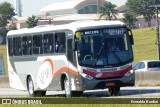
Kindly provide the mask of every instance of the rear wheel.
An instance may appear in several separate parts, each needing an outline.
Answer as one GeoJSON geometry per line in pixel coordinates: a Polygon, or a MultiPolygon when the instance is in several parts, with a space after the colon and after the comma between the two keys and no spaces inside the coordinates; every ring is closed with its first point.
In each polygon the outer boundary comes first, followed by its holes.
{"type": "Polygon", "coordinates": [[[38,96],[45,96],[46,95],[46,91],[35,91],[35,94],[33,95],[38,96]]]}
{"type": "Polygon", "coordinates": [[[118,96],[120,92],[120,87],[109,87],[109,95],[112,96],[118,96]]]}
{"type": "Polygon", "coordinates": [[[35,94],[34,89],[34,85],[31,77],[29,77],[27,81],[27,83],[28,89],[27,87],[28,91],[28,92],[30,96],[34,96],[35,94]]]}
{"type": "Polygon", "coordinates": [[[46,95],[46,91],[34,91],[34,86],[33,81],[31,77],[29,77],[27,81],[27,83],[28,89],[27,87],[29,95],[32,96],[45,96],[46,95]]]}

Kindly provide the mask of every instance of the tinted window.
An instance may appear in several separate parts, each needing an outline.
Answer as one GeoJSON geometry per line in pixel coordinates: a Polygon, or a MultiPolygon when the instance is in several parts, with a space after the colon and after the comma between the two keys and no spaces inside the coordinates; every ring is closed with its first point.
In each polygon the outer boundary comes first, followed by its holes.
{"type": "Polygon", "coordinates": [[[156,61],[154,62],[148,62],[148,68],[153,68],[160,67],[160,62],[156,61]]]}
{"type": "Polygon", "coordinates": [[[68,60],[73,63],[74,63],[73,58],[73,54],[72,43],[72,39],[68,39],[67,42],[68,42],[67,45],[68,51],[67,49],[68,53],[67,51],[68,60]]]}
{"type": "Polygon", "coordinates": [[[32,55],[33,52],[31,51],[33,50],[32,45],[32,38],[33,37],[29,36],[27,38],[27,45],[28,49],[27,52],[28,50],[28,55],[32,55]]]}
{"type": "Polygon", "coordinates": [[[21,41],[21,37],[17,37],[13,38],[13,51],[15,56],[19,56],[22,55],[21,41]]]}
{"type": "Polygon", "coordinates": [[[44,53],[54,53],[54,38],[53,34],[44,34],[43,37],[44,49],[44,53]]]}
{"type": "Polygon", "coordinates": [[[33,38],[33,53],[36,54],[42,54],[43,52],[43,47],[41,46],[43,46],[42,42],[43,44],[42,39],[42,35],[34,35],[33,38]]]}
{"type": "Polygon", "coordinates": [[[13,42],[12,38],[9,38],[8,41],[8,48],[9,56],[13,56],[13,42]]]}
{"type": "Polygon", "coordinates": [[[55,49],[56,53],[65,53],[66,51],[66,40],[65,33],[56,33],[55,36],[55,49]]]}
{"type": "Polygon", "coordinates": [[[22,43],[23,47],[23,55],[31,55],[32,53],[32,37],[30,36],[24,36],[23,39],[22,43]]]}
{"type": "Polygon", "coordinates": [[[27,37],[23,37],[22,40],[23,38],[22,42],[23,48],[23,55],[27,55],[27,37]]]}

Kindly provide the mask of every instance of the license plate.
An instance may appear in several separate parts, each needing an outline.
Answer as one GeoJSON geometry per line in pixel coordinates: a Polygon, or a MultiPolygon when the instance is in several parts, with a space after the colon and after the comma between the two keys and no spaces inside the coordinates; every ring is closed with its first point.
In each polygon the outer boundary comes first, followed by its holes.
{"type": "Polygon", "coordinates": [[[106,86],[114,86],[116,84],[113,82],[108,82],[107,81],[106,86]]]}

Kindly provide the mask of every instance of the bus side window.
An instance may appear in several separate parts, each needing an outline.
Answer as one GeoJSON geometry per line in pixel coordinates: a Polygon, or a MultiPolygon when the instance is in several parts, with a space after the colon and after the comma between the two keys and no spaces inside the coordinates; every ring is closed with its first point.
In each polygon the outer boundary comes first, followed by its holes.
{"type": "Polygon", "coordinates": [[[43,43],[44,49],[44,53],[48,53],[47,44],[48,46],[48,34],[44,34],[43,37],[43,43]]]}
{"type": "Polygon", "coordinates": [[[36,54],[42,54],[43,53],[42,40],[42,35],[34,35],[33,38],[33,53],[36,54]]]}
{"type": "Polygon", "coordinates": [[[55,52],[58,53],[59,53],[59,44],[60,46],[59,40],[59,36],[58,38],[57,34],[55,34],[55,52]]]}
{"type": "Polygon", "coordinates": [[[50,52],[49,50],[50,53],[54,53],[54,46],[55,48],[54,43],[54,38],[53,34],[49,34],[49,48],[50,52]]]}
{"type": "Polygon", "coordinates": [[[21,44],[22,46],[21,41],[21,37],[17,37],[13,38],[13,40],[14,54],[15,56],[19,56],[22,55],[22,51],[21,44]]]}
{"type": "Polygon", "coordinates": [[[27,55],[27,36],[24,36],[22,39],[23,51],[23,55],[27,55]]]}
{"type": "Polygon", "coordinates": [[[72,44],[73,39],[68,39],[67,42],[67,57],[69,61],[73,63],[74,66],[76,66],[75,56],[74,53],[73,49],[72,44]]]}
{"type": "Polygon", "coordinates": [[[56,52],[57,53],[65,53],[66,51],[66,40],[65,33],[56,33],[55,36],[55,46],[56,50],[55,48],[56,52]]]}
{"type": "Polygon", "coordinates": [[[27,38],[27,53],[28,55],[32,55],[32,38],[33,37],[29,36],[27,38]]]}
{"type": "Polygon", "coordinates": [[[13,56],[13,40],[14,39],[10,38],[8,40],[8,48],[9,56],[13,56]]]}
{"type": "Polygon", "coordinates": [[[44,46],[44,53],[54,53],[54,37],[52,33],[48,34],[44,34],[43,36],[44,40],[43,38],[44,46]]]}

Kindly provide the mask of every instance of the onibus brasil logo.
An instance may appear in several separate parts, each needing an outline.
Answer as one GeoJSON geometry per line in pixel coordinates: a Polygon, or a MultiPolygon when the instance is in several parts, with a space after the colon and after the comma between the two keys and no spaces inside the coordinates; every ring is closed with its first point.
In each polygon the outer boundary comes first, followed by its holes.
{"type": "Polygon", "coordinates": [[[47,59],[43,61],[38,71],[37,78],[37,82],[38,86],[40,89],[44,89],[48,87],[52,80],[53,76],[54,65],[52,60],[51,59],[47,59]]]}

